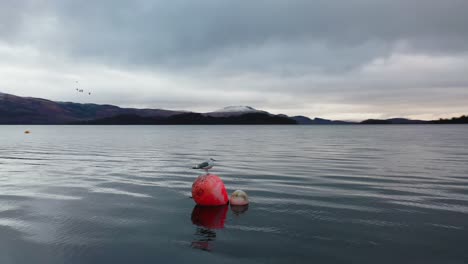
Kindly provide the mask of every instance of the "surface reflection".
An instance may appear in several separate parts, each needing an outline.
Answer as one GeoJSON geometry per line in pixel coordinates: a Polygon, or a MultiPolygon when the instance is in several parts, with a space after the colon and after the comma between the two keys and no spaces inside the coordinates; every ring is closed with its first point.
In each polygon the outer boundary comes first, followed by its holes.
{"type": "Polygon", "coordinates": [[[199,227],[197,227],[195,235],[195,240],[191,242],[191,247],[197,249],[203,250],[206,251],[211,251],[212,247],[211,242],[215,240],[216,238],[216,232],[213,230],[205,228],[199,227]]]}
{"type": "Polygon", "coordinates": [[[212,251],[212,246],[211,242],[215,240],[217,235],[215,230],[224,228],[228,210],[228,205],[220,206],[200,206],[196,205],[193,210],[191,216],[192,223],[197,226],[194,240],[191,244],[192,248],[194,248],[208,251],[212,251]]]}
{"type": "Polygon", "coordinates": [[[220,229],[224,228],[228,210],[228,205],[218,206],[200,206],[196,205],[193,210],[191,217],[192,223],[198,226],[210,229],[220,229]]]}
{"type": "Polygon", "coordinates": [[[238,216],[243,214],[247,212],[249,207],[249,205],[230,205],[231,210],[234,214],[234,215],[238,216]]]}

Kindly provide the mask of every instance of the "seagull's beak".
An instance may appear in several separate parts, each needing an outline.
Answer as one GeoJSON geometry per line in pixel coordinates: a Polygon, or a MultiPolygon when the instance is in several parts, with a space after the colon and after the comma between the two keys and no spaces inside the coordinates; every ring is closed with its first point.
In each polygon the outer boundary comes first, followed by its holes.
{"type": "Polygon", "coordinates": [[[210,160],[216,161],[218,160],[212,159],[210,160]]]}

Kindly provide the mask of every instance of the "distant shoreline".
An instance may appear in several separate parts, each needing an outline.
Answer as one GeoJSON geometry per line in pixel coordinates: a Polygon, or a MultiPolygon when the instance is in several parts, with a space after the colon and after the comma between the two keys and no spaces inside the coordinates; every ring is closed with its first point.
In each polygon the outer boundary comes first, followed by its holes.
{"type": "Polygon", "coordinates": [[[350,124],[331,124],[315,125],[293,124],[36,124],[38,123],[32,124],[10,124],[0,123],[0,126],[293,126],[316,127],[325,126],[340,127],[357,126],[361,127],[376,126],[432,126],[459,125],[468,125],[467,123],[437,123],[415,124],[364,124],[360,123],[350,124]]]}
{"type": "Polygon", "coordinates": [[[149,109],[123,108],[112,105],[84,104],[69,102],[57,102],[40,98],[22,97],[0,92],[0,125],[130,125],[403,125],[426,124],[468,124],[468,116],[454,117],[450,119],[427,120],[415,120],[403,118],[379,119],[368,119],[361,122],[322,119],[317,117],[313,119],[305,116],[289,116],[282,114],[274,114],[248,106],[229,106],[213,112],[201,113],[186,111],[177,111],[161,109],[149,109]]]}

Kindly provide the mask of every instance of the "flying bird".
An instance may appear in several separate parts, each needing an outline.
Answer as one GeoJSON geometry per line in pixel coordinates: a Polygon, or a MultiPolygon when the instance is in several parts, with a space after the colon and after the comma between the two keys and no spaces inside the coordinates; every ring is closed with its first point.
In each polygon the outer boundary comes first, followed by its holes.
{"type": "Polygon", "coordinates": [[[214,163],[216,160],[212,158],[210,158],[210,159],[197,165],[192,167],[192,169],[201,169],[205,170],[207,174],[209,169],[213,168],[214,164],[214,163]]]}

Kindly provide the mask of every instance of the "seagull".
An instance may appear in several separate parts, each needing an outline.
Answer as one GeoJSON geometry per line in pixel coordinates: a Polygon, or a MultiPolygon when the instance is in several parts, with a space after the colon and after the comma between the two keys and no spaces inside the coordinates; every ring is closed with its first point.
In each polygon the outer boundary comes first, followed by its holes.
{"type": "Polygon", "coordinates": [[[210,159],[191,168],[194,169],[201,169],[205,170],[208,175],[208,170],[212,168],[213,168],[215,159],[211,158],[210,159]]]}

